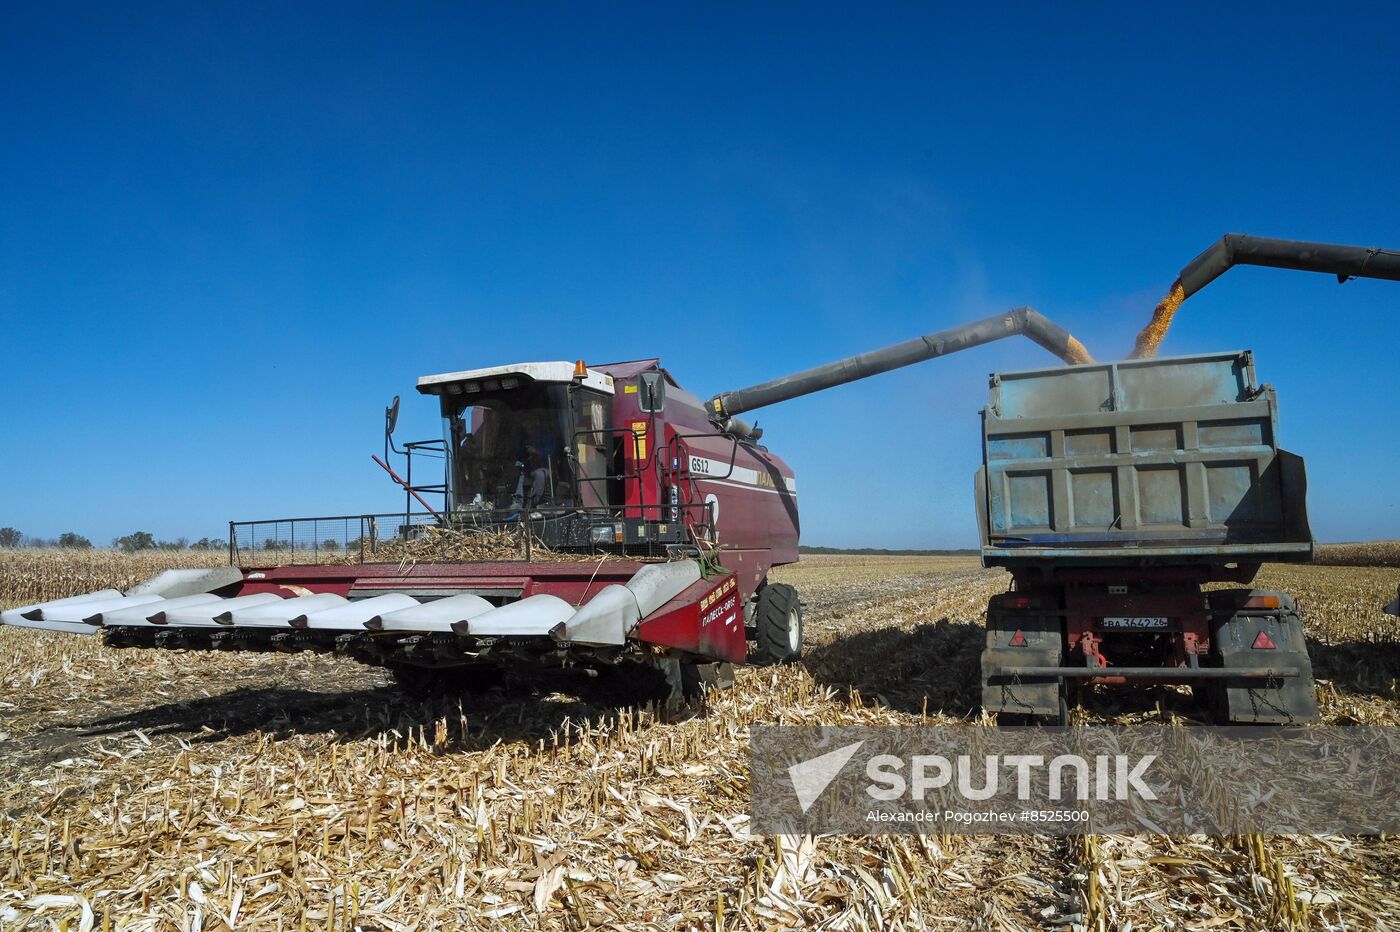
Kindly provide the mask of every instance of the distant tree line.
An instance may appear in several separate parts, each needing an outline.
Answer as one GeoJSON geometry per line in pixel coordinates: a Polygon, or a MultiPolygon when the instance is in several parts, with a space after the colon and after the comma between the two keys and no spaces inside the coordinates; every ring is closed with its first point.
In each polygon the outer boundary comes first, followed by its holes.
{"type": "Polygon", "coordinates": [[[54,548],[91,549],[93,545],[89,539],[74,532],[66,532],[55,538],[44,538],[26,535],[12,527],[0,528],[0,548],[54,548]]]}
{"type": "Polygon", "coordinates": [[[112,546],[125,552],[130,553],[153,550],[179,551],[184,550],[202,551],[223,550],[227,545],[227,540],[222,537],[215,538],[205,537],[193,542],[183,536],[172,541],[156,539],[150,532],[138,531],[113,539],[112,546]]]}
{"type": "Polygon", "coordinates": [[[338,551],[345,547],[354,548],[359,547],[359,540],[353,541],[343,545],[338,540],[327,538],[318,544],[313,540],[299,540],[294,543],[287,539],[279,539],[274,537],[264,539],[257,547],[266,550],[292,550],[307,551],[318,550],[338,551]]]}
{"type": "MultiPolygon", "coordinates": [[[[153,550],[181,551],[186,550],[202,551],[209,550],[223,550],[228,544],[224,537],[204,537],[192,542],[188,538],[182,537],[172,540],[160,540],[148,531],[136,531],[113,539],[111,547],[130,553],[153,550]]],[[[94,546],[90,539],[74,532],[65,532],[54,538],[43,538],[26,535],[12,527],[2,527],[0,531],[0,549],[29,548],[49,548],[90,549],[94,546]]]]}

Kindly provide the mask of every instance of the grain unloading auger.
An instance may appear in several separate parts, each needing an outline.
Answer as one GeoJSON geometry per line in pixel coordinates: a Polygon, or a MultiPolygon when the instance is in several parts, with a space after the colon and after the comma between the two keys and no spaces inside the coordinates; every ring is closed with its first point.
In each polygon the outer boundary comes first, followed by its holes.
{"type": "MultiPolygon", "coordinates": [[[[1006,720],[1064,722],[1077,688],[1094,684],[1151,683],[1187,684],[1202,692],[1220,722],[1271,723],[1312,720],[1317,714],[1316,693],[1297,604],[1288,594],[1250,588],[1204,590],[1206,583],[1250,584],[1264,561],[1295,562],[1312,559],[1303,460],[1277,446],[1277,401],[1272,387],[1257,381],[1252,353],[1234,352],[1152,360],[1180,303],[1237,264],[1400,281],[1400,251],[1229,234],[1186,266],[1144,329],[1129,361],[1097,363],[1063,331],[1029,317],[1027,332],[1069,364],[1063,368],[991,375],[989,405],[983,410],[982,463],[974,482],[983,564],[1008,569],[1014,589],[990,599],[982,660],[983,707],[1006,720]]],[[[942,339],[934,336],[711,399],[713,413],[732,415],[916,361],[942,339]]]]}
{"type": "Polygon", "coordinates": [[[404,514],[233,523],[229,568],[168,571],[124,593],[111,590],[14,609],[0,616],[5,624],[104,637],[111,646],[248,651],[334,651],[393,669],[412,686],[444,673],[465,688],[490,667],[526,660],[589,667],[642,658],[665,670],[674,690],[686,690],[731,663],[752,659],[780,662],[798,657],[802,643],[801,605],[793,587],[768,581],[769,569],[798,559],[797,484],[791,468],[758,441],[762,432],[734,417],[738,412],[1021,333],[1071,363],[1091,360],[1072,336],[1030,309],[1023,308],[703,402],[680,387],[655,359],[596,366],[551,361],[423,376],[418,391],[439,398],[445,439],[392,445],[397,403],[386,414],[386,448],[407,454],[405,493],[404,514]],[[429,554],[434,541],[490,540],[506,531],[544,552],[523,559],[485,560],[429,554]],[[427,455],[443,459],[440,483],[414,484],[412,463],[427,455]],[[431,495],[442,496],[441,508],[427,506],[431,495]],[[412,514],[413,500],[428,507],[412,514]]]}
{"type": "Polygon", "coordinates": [[[1227,234],[1185,266],[1154,311],[1147,326],[1137,335],[1132,358],[1154,357],[1181,303],[1236,265],[1247,265],[1334,274],[1342,284],[1353,277],[1400,281],[1400,251],[1371,247],[1362,247],[1258,237],[1241,234],[1227,234]]]}

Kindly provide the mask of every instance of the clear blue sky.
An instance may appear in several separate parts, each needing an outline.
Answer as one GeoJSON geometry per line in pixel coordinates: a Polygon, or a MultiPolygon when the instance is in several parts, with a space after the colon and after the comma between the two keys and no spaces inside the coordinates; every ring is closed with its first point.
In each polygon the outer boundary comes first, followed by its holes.
{"type": "MultiPolygon", "coordinates": [[[[404,394],[403,436],[438,434],[435,405],[411,390],[422,373],[525,360],[659,356],[684,385],[705,395],[1026,303],[1068,326],[1101,358],[1120,355],[1178,269],[1224,231],[1400,247],[1400,14],[1394,4],[984,5],[513,4],[420,6],[377,4],[80,5],[6,4],[0,25],[0,524],[47,537],[72,528],[102,542],[139,527],[167,537],[222,533],[226,520],[396,508],[401,499],[373,464],[384,402],[404,394]]],[[[1400,285],[1239,268],[1186,305],[1165,352],[1250,348],[1282,399],[1282,441],[1309,460],[1313,525],[1320,540],[1400,536],[1400,443],[1396,397],[1400,285]]],[[[757,413],[771,444],[799,473],[806,543],[902,547],[974,545],[971,486],[988,371],[1051,363],[1036,346],[1008,342],[757,413]]]]}

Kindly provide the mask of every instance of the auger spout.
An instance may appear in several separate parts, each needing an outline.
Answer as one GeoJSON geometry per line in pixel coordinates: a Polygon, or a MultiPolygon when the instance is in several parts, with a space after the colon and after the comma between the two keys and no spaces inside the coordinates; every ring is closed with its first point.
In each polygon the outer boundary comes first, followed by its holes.
{"type": "Polygon", "coordinates": [[[1226,234],[1184,267],[1168,292],[1157,305],[1148,323],[1136,338],[1132,358],[1154,357],[1181,303],[1236,265],[1249,265],[1335,274],[1340,283],[1354,277],[1400,281],[1400,251],[1371,247],[1363,247],[1259,237],[1240,234],[1226,234]]]}
{"type": "Polygon", "coordinates": [[[1259,237],[1241,234],[1227,234],[1181,269],[1179,277],[1185,297],[1196,293],[1233,266],[1242,264],[1335,274],[1342,281],[1355,277],[1400,281],[1400,252],[1376,247],[1363,247],[1259,237]]]}

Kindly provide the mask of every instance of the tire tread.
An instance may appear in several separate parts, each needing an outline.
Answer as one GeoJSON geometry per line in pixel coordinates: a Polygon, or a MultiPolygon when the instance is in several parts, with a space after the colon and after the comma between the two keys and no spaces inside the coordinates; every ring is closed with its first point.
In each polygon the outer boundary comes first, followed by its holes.
{"type": "Polygon", "coordinates": [[[800,634],[802,624],[800,600],[796,589],[790,585],[778,583],[764,585],[759,591],[755,615],[755,640],[760,658],[765,662],[774,663],[792,662],[801,656],[801,647],[794,653],[790,647],[790,620],[795,612],[800,634]]]}

